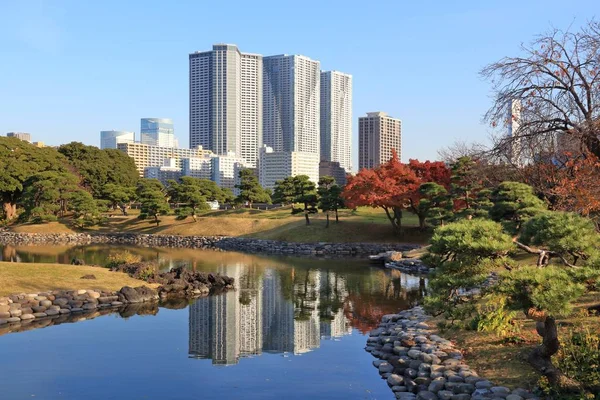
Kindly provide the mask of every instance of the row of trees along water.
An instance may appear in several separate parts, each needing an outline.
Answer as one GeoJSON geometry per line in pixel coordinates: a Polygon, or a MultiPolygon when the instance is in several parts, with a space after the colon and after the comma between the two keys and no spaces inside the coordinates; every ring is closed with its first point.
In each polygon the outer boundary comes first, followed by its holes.
{"type": "Polygon", "coordinates": [[[330,177],[321,177],[317,185],[310,181],[308,176],[302,175],[287,178],[276,183],[274,193],[262,187],[253,171],[246,169],[239,171],[237,188],[239,193],[236,197],[231,190],[222,188],[211,180],[188,177],[168,181],[167,186],[155,179],[143,179],[139,177],[134,161],[123,152],[112,149],[101,149],[75,142],[63,145],[57,148],[39,148],[21,140],[2,137],[0,141],[0,168],[4,171],[0,179],[0,193],[2,204],[1,220],[5,223],[15,221],[36,223],[50,221],[69,215],[74,223],[80,227],[91,226],[103,221],[103,212],[120,209],[124,216],[135,202],[140,208],[140,218],[149,218],[158,225],[160,221],[159,216],[174,213],[180,218],[192,217],[195,221],[199,211],[210,209],[208,202],[252,207],[254,203],[276,203],[284,205],[292,204],[292,213],[305,212],[307,225],[310,223],[309,214],[320,209],[327,214],[327,226],[329,226],[329,212],[335,212],[337,222],[337,210],[343,207],[341,196],[342,188],[330,177]],[[304,208],[296,209],[293,204],[302,204],[304,208]]]}

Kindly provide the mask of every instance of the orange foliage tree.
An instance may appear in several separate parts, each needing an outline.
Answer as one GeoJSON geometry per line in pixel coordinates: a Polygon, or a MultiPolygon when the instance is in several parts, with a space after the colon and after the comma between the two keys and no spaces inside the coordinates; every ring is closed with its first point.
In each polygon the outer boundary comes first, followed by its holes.
{"type": "Polygon", "coordinates": [[[593,218],[598,226],[598,217],[600,213],[600,187],[599,183],[600,175],[600,160],[594,155],[588,152],[578,157],[569,157],[562,167],[557,169],[555,173],[548,176],[552,181],[548,183],[551,188],[550,192],[555,198],[555,208],[562,210],[576,212],[584,216],[593,218]]]}
{"type": "Polygon", "coordinates": [[[421,181],[410,167],[400,162],[396,152],[392,150],[392,158],[387,162],[373,169],[362,169],[357,175],[349,177],[342,196],[348,208],[355,208],[359,206],[368,206],[376,208],[383,208],[395,232],[400,233],[401,229],[402,210],[407,206],[409,196],[418,190],[421,181]]]}

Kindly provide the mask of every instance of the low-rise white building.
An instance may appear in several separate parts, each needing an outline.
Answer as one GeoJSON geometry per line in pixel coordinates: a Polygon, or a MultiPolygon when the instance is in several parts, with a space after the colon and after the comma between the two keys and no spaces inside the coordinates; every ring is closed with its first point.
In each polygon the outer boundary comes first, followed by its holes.
{"type": "Polygon", "coordinates": [[[171,158],[172,159],[165,159],[163,165],[159,167],[153,166],[144,168],[144,178],[154,179],[158,179],[163,185],[167,185],[168,180],[178,180],[182,175],[182,169],[176,166],[176,160],[171,158]]]}
{"type": "Polygon", "coordinates": [[[216,184],[222,188],[227,188],[232,190],[237,196],[238,190],[234,188],[239,179],[239,171],[247,167],[245,159],[236,156],[235,153],[230,152],[226,155],[214,155],[212,158],[212,179],[216,184]]]}
{"type": "Polygon", "coordinates": [[[133,158],[139,173],[143,178],[145,167],[159,167],[163,166],[166,159],[174,159],[176,168],[182,168],[182,159],[196,157],[201,158],[213,153],[203,149],[201,145],[194,149],[187,149],[183,148],[155,146],[139,143],[117,143],[117,148],[133,158]]]}
{"type": "Polygon", "coordinates": [[[319,179],[319,155],[315,153],[295,152],[275,152],[271,147],[263,146],[260,151],[259,164],[259,179],[260,183],[264,188],[273,189],[276,181],[284,179],[291,176],[303,175],[307,175],[312,182],[317,183],[319,179]]]}
{"type": "Polygon", "coordinates": [[[188,176],[203,179],[212,179],[212,162],[213,157],[211,155],[207,155],[203,157],[194,157],[186,158],[181,160],[182,166],[182,170],[183,176],[188,176]]]}

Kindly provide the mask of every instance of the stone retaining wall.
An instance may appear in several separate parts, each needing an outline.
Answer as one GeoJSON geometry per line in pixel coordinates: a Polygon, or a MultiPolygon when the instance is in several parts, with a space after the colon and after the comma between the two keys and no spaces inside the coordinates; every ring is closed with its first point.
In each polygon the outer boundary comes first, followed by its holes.
{"type": "Polygon", "coordinates": [[[345,243],[299,243],[247,238],[215,236],[195,236],[157,235],[126,233],[109,233],[39,234],[0,232],[0,243],[18,245],[67,244],[77,245],[96,244],[116,244],[149,247],[163,247],[186,248],[213,249],[251,253],[302,255],[345,256],[362,256],[394,250],[399,251],[408,251],[419,247],[418,245],[406,244],[345,243]]]}
{"type": "Polygon", "coordinates": [[[18,294],[4,297],[0,297],[0,326],[8,324],[23,324],[33,320],[57,317],[63,315],[86,313],[104,309],[119,308],[126,305],[157,301],[159,297],[155,290],[145,286],[134,288],[126,286],[118,291],[86,290],[61,290],[38,293],[24,294],[18,294]]]}
{"type": "Polygon", "coordinates": [[[385,315],[378,328],[371,331],[365,349],[378,359],[373,364],[390,387],[397,399],[408,400],[471,400],[500,399],[513,400],[536,399],[535,395],[521,388],[512,390],[506,387],[496,386],[489,381],[482,378],[465,363],[461,352],[453,347],[451,342],[436,335],[426,322],[429,318],[420,306],[397,314],[385,315]]]}

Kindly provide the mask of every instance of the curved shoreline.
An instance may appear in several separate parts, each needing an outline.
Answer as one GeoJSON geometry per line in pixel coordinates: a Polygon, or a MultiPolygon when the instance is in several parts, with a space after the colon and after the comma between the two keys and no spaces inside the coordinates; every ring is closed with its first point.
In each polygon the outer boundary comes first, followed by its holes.
{"type": "Polygon", "coordinates": [[[79,245],[96,244],[108,244],[131,245],[145,247],[160,247],[206,249],[211,249],[252,253],[287,255],[332,256],[363,256],[390,251],[408,251],[420,247],[420,245],[407,244],[371,243],[301,243],[238,237],[214,236],[195,236],[161,235],[129,233],[88,233],[60,234],[20,233],[5,231],[0,233],[0,244],[24,245],[65,244],[79,245]]]}
{"type": "Polygon", "coordinates": [[[378,328],[371,331],[365,350],[377,358],[373,363],[394,393],[397,399],[407,400],[411,399],[424,400],[478,400],[502,398],[508,400],[539,399],[526,389],[519,388],[512,390],[506,387],[493,385],[490,381],[480,377],[464,362],[462,352],[455,348],[451,342],[435,334],[427,322],[430,318],[419,306],[396,314],[384,315],[378,328]]]}

